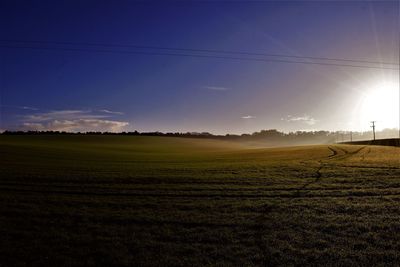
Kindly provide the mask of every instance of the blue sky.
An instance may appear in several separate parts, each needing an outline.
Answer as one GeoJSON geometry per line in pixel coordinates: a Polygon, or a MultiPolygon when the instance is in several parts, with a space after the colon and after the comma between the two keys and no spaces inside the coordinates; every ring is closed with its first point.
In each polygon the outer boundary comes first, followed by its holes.
{"type": "MultiPolygon", "coordinates": [[[[81,43],[152,46],[247,52],[366,60],[399,63],[399,1],[363,2],[338,1],[324,2],[315,1],[275,2],[193,2],[77,1],[4,1],[0,1],[0,47],[1,89],[1,129],[46,129],[76,131],[94,130],[183,131],[208,131],[214,133],[242,133],[274,128],[284,131],[307,130],[369,130],[369,120],[376,119],[378,127],[398,127],[398,94],[389,88],[398,89],[399,71],[394,70],[235,60],[231,59],[121,53],[117,51],[172,52],[163,50],[89,46],[81,43]],[[369,100],[379,90],[381,97],[378,117],[369,111],[374,108],[369,100]],[[85,51],[60,50],[60,48],[79,48],[85,51]],[[54,44],[50,42],[70,42],[78,45],[54,44]],[[37,47],[45,49],[15,48],[22,46],[37,47]],[[114,52],[95,52],[96,48],[114,52]],[[29,41],[39,41],[51,43],[29,43],[29,41]]],[[[196,54],[211,55],[207,53],[192,52],[196,54]]]]}

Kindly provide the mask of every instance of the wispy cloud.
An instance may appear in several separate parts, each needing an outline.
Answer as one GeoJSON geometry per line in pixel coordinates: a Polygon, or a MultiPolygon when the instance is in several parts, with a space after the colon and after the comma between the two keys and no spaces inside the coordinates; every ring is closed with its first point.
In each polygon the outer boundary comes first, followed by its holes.
{"type": "Polygon", "coordinates": [[[240,118],[245,119],[252,119],[257,118],[255,116],[247,115],[248,116],[243,116],[240,118]]]}
{"type": "Polygon", "coordinates": [[[25,106],[21,106],[23,107],[18,107],[25,110],[29,110],[36,111],[40,109],[38,109],[33,107],[25,106]]]}
{"type": "Polygon", "coordinates": [[[36,122],[52,120],[68,120],[80,118],[89,119],[97,119],[106,118],[110,117],[110,115],[98,114],[94,114],[92,111],[88,110],[54,110],[56,111],[43,112],[35,113],[27,115],[22,116],[25,121],[36,122]]]}
{"type": "Polygon", "coordinates": [[[204,86],[203,88],[205,89],[217,91],[226,91],[231,89],[226,87],[210,86],[204,86]]]}
{"type": "Polygon", "coordinates": [[[75,132],[80,131],[84,132],[85,131],[106,131],[117,132],[123,130],[124,127],[129,125],[129,122],[107,120],[93,119],[77,119],[73,120],[53,120],[46,122],[37,123],[31,122],[27,122],[23,123],[24,129],[29,130],[42,130],[65,131],[71,131],[75,132]]]}
{"type": "Polygon", "coordinates": [[[125,121],[118,121],[111,118],[114,113],[110,113],[106,115],[102,114],[96,114],[95,112],[88,110],[56,110],[53,111],[29,114],[29,115],[22,116],[22,128],[26,130],[43,130],[66,131],[71,131],[75,132],[80,131],[110,131],[114,132],[123,130],[129,123],[125,121]]]}
{"type": "Polygon", "coordinates": [[[32,107],[26,106],[21,106],[5,105],[0,105],[1,108],[4,108],[19,109],[27,110],[36,111],[40,109],[32,107]]]}
{"type": "Polygon", "coordinates": [[[285,118],[282,118],[281,120],[289,122],[300,122],[305,123],[309,125],[314,125],[319,121],[306,114],[302,116],[295,116],[289,115],[285,118]]]}
{"type": "Polygon", "coordinates": [[[121,115],[125,114],[123,112],[113,111],[105,109],[101,109],[100,111],[99,109],[99,112],[103,112],[104,113],[117,115],[121,115]]]}

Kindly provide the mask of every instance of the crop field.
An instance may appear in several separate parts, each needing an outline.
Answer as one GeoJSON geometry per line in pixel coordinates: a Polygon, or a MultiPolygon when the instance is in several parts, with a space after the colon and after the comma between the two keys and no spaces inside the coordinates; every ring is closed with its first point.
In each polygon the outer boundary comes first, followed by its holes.
{"type": "Polygon", "coordinates": [[[307,265],[345,266],[352,265],[397,265],[400,260],[400,148],[362,145],[328,145],[276,148],[250,148],[243,144],[215,140],[163,137],[105,136],[68,136],[0,136],[1,169],[0,194],[0,266],[244,266],[307,265]]]}

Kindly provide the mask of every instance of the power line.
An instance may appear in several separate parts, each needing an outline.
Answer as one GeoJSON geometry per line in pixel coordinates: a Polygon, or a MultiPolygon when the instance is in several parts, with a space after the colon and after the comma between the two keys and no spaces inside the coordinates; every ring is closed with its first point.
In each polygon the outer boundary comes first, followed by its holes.
{"type": "Polygon", "coordinates": [[[45,44],[68,45],[79,45],[103,47],[111,47],[128,48],[145,49],[166,50],[177,51],[200,52],[215,53],[230,54],[249,55],[258,56],[281,57],[303,59],[325,60],[328,61],[340,61],[358,63],[380,64],[387,65],[391,65],[398,66],[398,63],[376,61],[353,59],[336,58],[328,57],[323,57],[303,56],[283,54],[259,53],[250,52],[244,51],[231,51],[227,50],[205,49],[181,48],[174,47],[154,46],[135,45],[117,44],[106,44],[86,42],[80,42],[40,41],[11,40],[0,40],[0,42],[6,42],[32,44],[45,44]]]}
{"type": "Polygon", "coordinates": [[[18,43],[33,44],[45,44],[68,45],[75,45],[73,46],[82,45],[86,46],[109,47],[129,48],[144,49],[166,50],[175,51],[180,51],[208,53],[235,54],[241,55],[258,56],[280,57],[302,59],[309,59],[331,61],[340,61],[358,63],[376,64],[389,65],[399,66],[399,64],[397,63],[366,60],[354,59],[335,58],[329,57],[323,57],[303,56],[283,54],[259,53],[250,52],[244,51],[231,51],[227,50],[205,49],[181,48],[174,47],[154,46],[135,45],[117,44],[106,44],[86,42],[45,41],[36,41],[14,40],[0,40],[0,42],[18,43]]]}
{"type": "Polygon", "coordinates": [[[226,59],[247,61],[272,62],[302,64],[319,65],[330,66],[351,67],[356,68],[379,69],[396,70],[400,70],[397,68],[388,67],[368,66],[364,65],[342,64],[337,63],[315,62],[299,61],[278,59],[274,59],[242,57],[223,56],[215,55],[206,55],[183,53],[175,53],[155,52],[135,51],[113,50],[94,49],[82,48],[74,48],[54,47],[26,46],[22,46],[0,45],[0,47],[13,49],[14,48],[48,50],[76,51],[83,52],[95,52],[108,53],[131,54],[149,55],[156,56],[162,56],[160,55],[169,56],[191,57],[198,58],[207,58],[226,59]]]}

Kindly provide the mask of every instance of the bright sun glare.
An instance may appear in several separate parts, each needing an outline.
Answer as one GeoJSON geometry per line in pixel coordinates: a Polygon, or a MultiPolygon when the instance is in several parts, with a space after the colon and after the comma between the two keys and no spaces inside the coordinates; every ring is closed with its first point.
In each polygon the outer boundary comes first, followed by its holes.
{"type": "Polygon", "coordinates": [[[361,125],[368,125],[372,121],[376,121],[377,125],[380,129],[389,128],[399,128],[399,114],[400,110],[399,101],[399,89],[397,84],[393,83],[385,82],[387,83],[382,83],[372,86],[366,91],[361,99],[359,104],[357,108],[358,117],[360,120],[361,125]]]}

